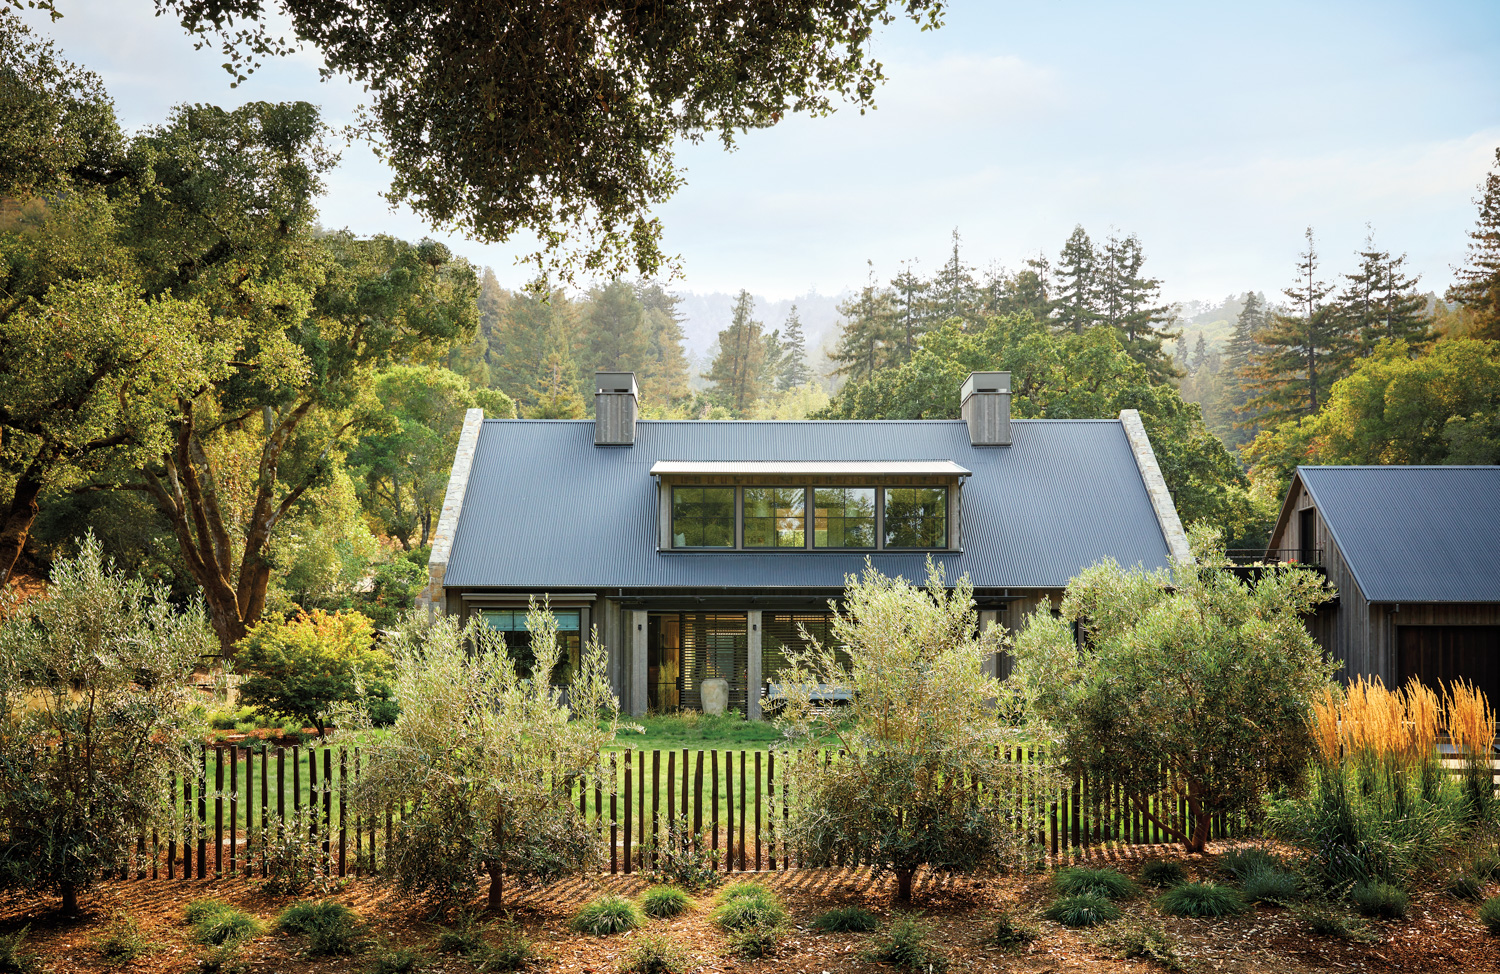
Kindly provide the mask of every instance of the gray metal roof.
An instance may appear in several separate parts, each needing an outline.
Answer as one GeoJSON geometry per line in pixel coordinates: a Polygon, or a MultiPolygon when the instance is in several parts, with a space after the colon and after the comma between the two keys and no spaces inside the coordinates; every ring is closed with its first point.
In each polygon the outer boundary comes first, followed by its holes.
{"type": "MultiPolygon", "coordinates": [[[[779,591],[843,587],[845,575],[863,570],[865,553],[807,552],[657,552],[657,486],[648,471],[659,460],[732,460],[827,461],[948,459],[973,472],[962,489],[964,551],[934,555],[953,580],[966,573],[977,588],[1061,587],[1081,569],[1107,556],[1127,566],[1166,567],[1169,552],[1121,424],[1115,420],[1017,420],[1011,447],[974,448],[963,420],[730,422],[640,421],[634,447],[594,447],[592,421],[490,420],[484,421],[445,578],[449,587],[525,588],[536,591],[588,588],[729,588],[779,591]]],[[[926,554],[872,552],[877,568],[916,581],[924,577],[926,554]]]]}
{"type": "Polygon", "coordinates": [[[1373,602],[1500,602],[1500,466],[1330,466],[1299,468],[1298,472],[1366,599],[1373,602]]]}

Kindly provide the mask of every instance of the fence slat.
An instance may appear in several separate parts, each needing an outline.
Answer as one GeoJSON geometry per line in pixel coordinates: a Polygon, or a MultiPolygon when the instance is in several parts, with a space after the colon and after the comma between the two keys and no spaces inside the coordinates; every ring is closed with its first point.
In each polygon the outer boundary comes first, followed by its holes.
{"type": "Polygon", "coordinates": [[[202,879],[206,878],[207,838],[207,806],[206,802],[207,780],[207,751],[205,746],[201,750],[197,764],[198,780],[198,799],[197,832],[197,878],[202,879]]]}
{"type": "Polygon", "coordinates": [[[323,803],[324,809],[323,820],[323,836],[322,849],[326,873],[331,861],[331,842],[333,825],[332,804],[333,797],[332,776],[332,748],[325,745],[323,749],[323,786],[324,790],[323,803]]]}
{"type": "Polygon", "coordinates": [[[734,817],[733,750],[725,750],[726,764],[725,786],[726,802],[726,873],[734,870],[734,817]]]}
{"type": "Polygon", "coordinates": [[[347,816],[346,812],[348,789],[347,785],[348,777],[347,748],[341,747],[339,754],[339,827],[338,850],[338,873],[340,877],[346,876],[346,844],[347,816]]]}
{"type": "Polygon", "coordinates": [[[624,789],[624,845],[623,849],[624,871],[627,875],[633,873],[633,867],[631,843],[632,833],[632,787],[632,750],[625,751],[623,791],[624,789]]]}
{"type": "Polygon", "coordinates": [[[754,831],[755,843],[755,869],[760,872],[762,866],[762,808],[761,759],[763,754],[759,751],[755,751],[755,827],[754,831]]]}
{"type": "Polygon", "coordinates": [[[745,871],[747,863],[746,848],[746,751],[740,750],[740,827],[739,850],[739,867],[741,871],[745,871]]]}
{"type": "MultiPolygon", "coordinates": [[[[610,839],[611,874],[618,874],[619,860],[619,852],[618,845],[619,833],[617,813],[618,773],[616,753],[610,753],[610,839]]],[[[628,837],[628,824],[626,832],[628,837]]]]}

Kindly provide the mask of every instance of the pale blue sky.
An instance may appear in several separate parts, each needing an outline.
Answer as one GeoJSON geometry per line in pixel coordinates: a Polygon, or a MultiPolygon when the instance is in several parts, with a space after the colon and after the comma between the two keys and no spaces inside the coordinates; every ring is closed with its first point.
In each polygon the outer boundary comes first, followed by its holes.
{"type": "MultiPolygon", "coordinates": [[[[876,48],[891,78],[874,113],[792,120],[742,138],[740,150],[726,155],[712,140],[680,151],[688,185],[661,211],[667,250],[681,255],[685,277],[674,286],[699,292],[747,289],[772,298],[858,287],[867,275],[866,259],[887,279],[910,257],[928,272],[943,258],[951,228],[959,227],[970,263],[1013,266],[1041,251],[1054,255],[1076,222],[1100,238],[1112,229],[1138,233],[1170,300],[1211,299],[1252,288],[1274,293],[1289,282],[1305,225],[1315,226],[1330,274],[1349,266],[1370,222],[1381,245],[1408,253],[1429,287],[1446,287],[1475,216],[1472,199],[1500,144],[1500,2],[1344,3],[1020,3],[955,0],[943,30],[923,33],[905,24],[885,31],[876,48]]],[[[333,123],[351,119],[360,92],[344,83],[319,84],[314,52],[270,64],[233,91],[214,51],[199,51],[172,21],[152,17],[152,0],[59,0],[64,20],[28,19],[105,79],[130,127],[160,121],[173,103],[303,99],[321,104],[333,123]]],[[[323,224],[359,232],[438,237],[515,285],[526,276],[510,262],[521,247],[485,245],[435,233],[410,211],[391,211],[377,194],[388,177],[366,148],[349,147],[322,203],[323,224]]]]}

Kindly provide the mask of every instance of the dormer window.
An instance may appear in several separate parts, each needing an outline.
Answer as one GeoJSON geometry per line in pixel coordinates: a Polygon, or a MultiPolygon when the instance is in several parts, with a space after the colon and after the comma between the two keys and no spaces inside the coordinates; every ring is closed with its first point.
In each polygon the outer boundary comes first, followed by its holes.
{"type": "Polygon", "coordinates": [[[734,548],[736,544],[736,489],[732,487],[674,487],[672,491],[672,524],[673,546],[681,548],[734,548]]]}
{"type": "Polygon", "coordinates": [[[805,489],[798,487],[746,487],[744,491],[744,548],[805,548],[806,522],[805,489]]]}
{"type": "Polygon", "coordinates": [[[876,487],[832,487],[815,489],[815,516],[813,545],[818,548],[874,548],[876,544],[876,487]]]}
{"type": "Polygon", "coordinates": [[[947,546],[947,491],[942,488],[886,488],[884,517],[885,533],[884,545],[888,548],[941,548],[947,546]]]}

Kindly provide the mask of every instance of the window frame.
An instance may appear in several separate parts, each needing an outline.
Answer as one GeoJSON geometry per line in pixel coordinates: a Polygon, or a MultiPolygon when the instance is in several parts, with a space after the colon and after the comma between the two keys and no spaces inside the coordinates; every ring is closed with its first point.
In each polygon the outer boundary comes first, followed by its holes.
{"type": "MultiPolygon", "coordinates": [[[[727,485],[671,485],[668,498],[668,530],[673,550],[714,551],[724,551],[737,550],[742,547],[742,518],[741,490],[737,486],[727,485]],[[677,508],[675,499],[677,490],[726,490],[731,492],[731,513],[730,517],[731,541],[730,545],[680,545],[676,544],[677,508]]],[[[709,519],[702,517],[694,519],[702,525],[706,525],[709,519]]]]}
{"type": "Polygon", "coordinates": [[[923,485],[917,486],[909,485],[887,486],[880,487],[881,529],[880,550],[902,552],[951,550],[951,526],[953,493],[947,485],[935,486],[923,485]],[[888,493],[893,490],[941,490],[942,520],[941,545],[890,545],[890,522],[886,512],[888,501],[888,493]]]}

